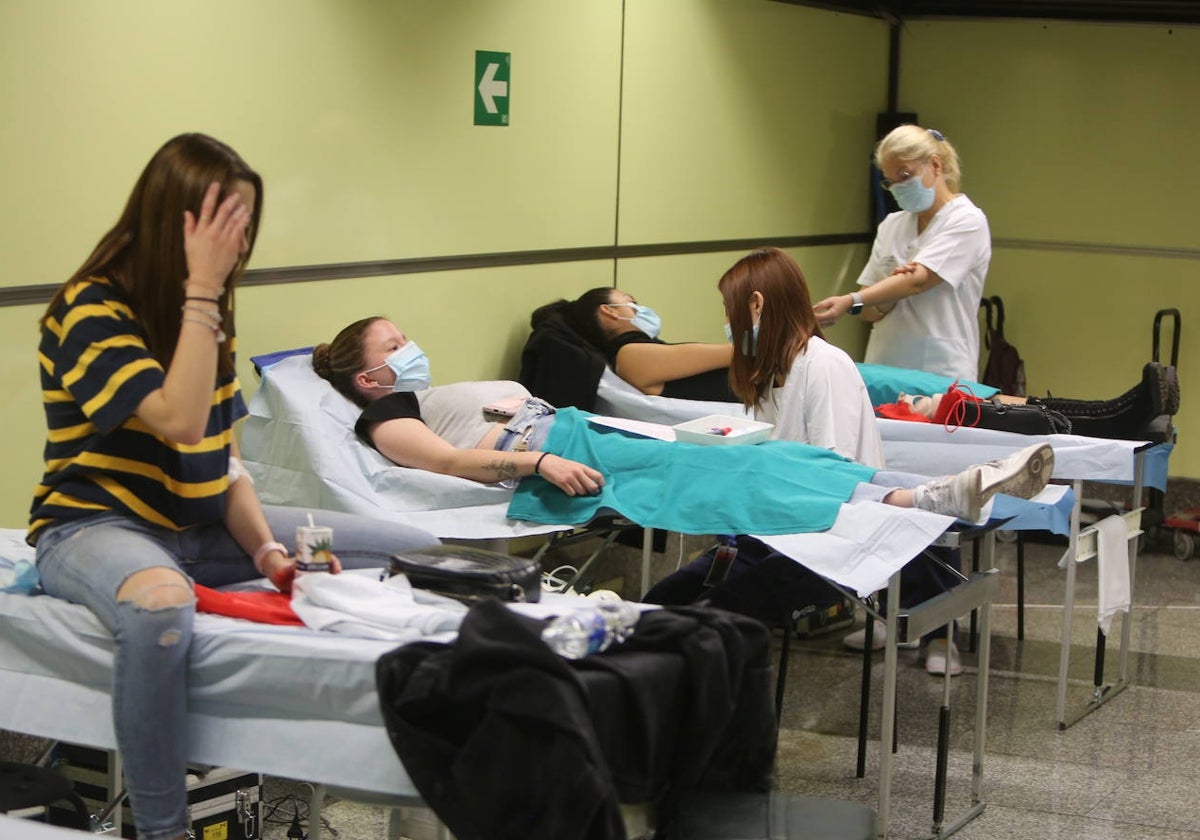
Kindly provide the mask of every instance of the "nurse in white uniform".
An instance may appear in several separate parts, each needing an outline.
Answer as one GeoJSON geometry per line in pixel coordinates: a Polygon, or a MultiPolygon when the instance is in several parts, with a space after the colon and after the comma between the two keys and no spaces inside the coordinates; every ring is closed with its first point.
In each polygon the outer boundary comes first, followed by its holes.
{"type": "Polygon", "coordinates": [[[869,261],[857,280],[862,291],[827,298],[813,306],[822,326],[830,326],[847,312],[873,324],[865,356],[865,362],[917,369],[970,381],[978,379],[979,335],[977,315],[991,253],[990,231],[984,213],[958,190],[960,173],[957,152],[939,131],[906,124],[891,131],[876,147],[875,162],[883,175],[883,183],[902,209],[887,216],[878,228],[869,261]]]}

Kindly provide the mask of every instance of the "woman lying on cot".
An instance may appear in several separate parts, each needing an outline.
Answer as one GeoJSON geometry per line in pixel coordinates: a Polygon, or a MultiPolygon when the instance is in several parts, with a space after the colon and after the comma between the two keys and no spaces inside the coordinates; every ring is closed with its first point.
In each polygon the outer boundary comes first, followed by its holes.
{"type": "MultiPolygon", "coordinates": [[[[36,564],[46,593],[86,606],[113,635],[112,717],[138,837],[149,840],[191,837],[186,784],[188,667],[195,611],[194,582],[216,587],[265,576],[286,592],[296,570],[293,536],[306,515],[304,510],[261,505],[239,456],[232,425],[247,413],[235,371],[234,287],[254,246],[263,202],[262,180],[231,147],[202,134],[183,134],[169,141],[154,154],[135,185],[120,218],[74,275],[56,292],[42,317],[38,357],[47,426],[44,475],[34,491],[27,541],[36,546],[36,564]]],[[[407,526],[341,513],[317,512],[318,523],[336,528],[341,565],[379,567],[398,549],[437,543],[434,536],[407,526]]]]}
{"type": "Polygon", "coordinates": [[[530,317],[532,333],[523,352],[520,380],[538,393],[562,405],[571,404],[590,409],[589,399],[594,395],[604,364],[644,394],[679,399],[725,402],[735,401],[728,384],[727,371],[732,356],[729,345],[702,343],[670,344],[660,339],[661,319],[651,308],[638,304],[630,294],[608,286],[591,289],[573,301],[561,300],[539,307],[530,317]]]}
{"type": "MultiPolygon", "coordinates": [[[[561,405],[569,404],[591,409],[602,366],[600,356],[617,375],[646,395],[719,402],[741,402],[731,389],[728,370],[737,349],[732,339],[730,344],[696,343],[669,344],[658,338],[662,321],[652,309],[637,303],[631,294],[608,286],[590,290],[573,301],[561,300],[538,308],[531,317],[532,333],[523,353],[520,380],[533,391],[561,405]],[[581,347],[599,354],[593,359],[570,354],[581,347]]],[[[960,414],[948,410],[962,398],[992,400],[1005,404],[1040,406],[1067,419],[1074,434],[1111,439],[1140,439],[1153,418],[1177,413],[1180,392],[1174,369],[1152,362],[1145,365],[1140,383],[1114,399],[1098,400],[1003,395],[995,388],[974,382],[959,383],[942,375],[876,364],[857,364],[875,407],[888,406],[879,415],[895,419],[928,419],[953,424],[960,414]],[[936,412],[946,393],[953,395],[940,415],[936,412]]]]}
{"type": "MultiPolygon", "coordinates": [[[[1122,395],[1108,400],[1083,400],[1049,397],[1016,397],[1000,394],[991,395],[991,400],[998,403],[1001,411],[1005,405],[1030,405],[1042,407],[1051,418],[1064,420],[1070,427],[1054,430],[1094,438],[1138,440],[1147,437],[1147,427],[1155,418],[1174,415],[1178,410],[1180,396],[1176,368],[1155,362],[1144,364],[1141,381],[1122,395]]],[[[970,426],[978,422],[981,427],[1006,429],[1006,425],[996,425],[999,414],[981,415],[970,407],[972,403],[987,403],[988,392],[976,393],[972,387],[954,384],[941,393],[926,395],[898,392],[894,403],[875,406],[880,417],[944,424],[950,427],[958,425],[970,426]]]]}
{"type": "MultiPolygon", "coordinates": [[[[355,428],[360,437],[396,464],[486,482],[509,481],[537,473],[569,496],[599,494],[606,483],[605,475],[592,466],[545,451],[543,447],[555,421],[555,409],[540,399],[528,397],[506,424],[487,419],[482,408],[497,397],[497,383],[469,382],[430,388],[428,359],[416,344],[382,316],[357,321],[342,330],[331,343],[318,345],[313,352],[313,370],[363,409],[355,428]]],[[[879,472],[836,458],[828,468],[857,486],[852,500],[873,500],[900,507],[917,508],[976,521],[984,504],[997,492],[1026,497],[1039,493],[1051,473],[1053,455],[1048,445],[1031,447],[1005,460],[969,468],[958,475],[927,481],[922,477],[879,472]]],[[[519,387],[516,383],[499,383],[509,396],[519,387]]],[[[651,441],[650,446],[674,445],[651,441]]]]}

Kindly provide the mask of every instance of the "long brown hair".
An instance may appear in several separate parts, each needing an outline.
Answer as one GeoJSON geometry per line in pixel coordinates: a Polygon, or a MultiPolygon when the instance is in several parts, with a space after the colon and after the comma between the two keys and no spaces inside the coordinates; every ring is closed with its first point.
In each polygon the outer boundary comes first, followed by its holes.
{"type": "Polygon", "coordinates": [[[384,320],[383,316],[373,316],[356,321],[342,329],[330,343],[323,343],[314,347],[312,363],[314,371],[332,384],[337,391],[361,407],[365,407],[369,403],[354,385],[354,378],[364,367],[364,338],[369,327],[377,321],[384,320]]]}
{"type": "MultiPolygon", "coordinates": [[[[261,179],[230,146],[204,134],[193,133],[176,136],[161,147],[143,170],[116,225],[105,234],[86,261],[55,294],[41,320],[42,326],[52,317],[73,285],[90,277],[107,277],[121,290],[145,331],[149,351],[166,368],[170,365],[178,339],[184,294],[183,284],[188,274],[183,235],[184,211],[189,210],[198,218],[204,193],[213,181],[222,184],[221,201],[239,180],[252,184],[255,191],[255,204],[247,235],[248,249],[232,270],[219,303],[226,333],[233,336],[233,288],[253,250],[262,215],[263,192],[261,179]]],[[[228,342],[219,346],[219,370],[222,375],[233,375],[234,367],[228,342]]]]}
{"type": "Polygon", "coordinates": [[[792,257],[778,248],[768,247],[754,251],[737,261],[718,281],[733,338],[734,350],[730,373],[730,387],[748,409],[761,404],[775,383],[785,379],[796,356],[804,351],[811,336],[824,337],[812,307],[811,297],[801,269],[792,257]],[[757,342],[752,341],[753,320],[750,309],[750,297],[755,290],[764,297],[757,342]]]}

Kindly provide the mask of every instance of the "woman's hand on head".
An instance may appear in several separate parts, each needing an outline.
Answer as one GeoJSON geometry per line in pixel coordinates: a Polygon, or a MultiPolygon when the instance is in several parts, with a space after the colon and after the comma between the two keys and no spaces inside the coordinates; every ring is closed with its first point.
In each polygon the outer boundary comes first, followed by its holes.
{"type": "Polygon", "coordinates": [[[246,230],[250,222],[250,212],[237,192],[233,191],[217,206],[221,185],[215,182],[208,188],[202,201],[199,218],[186,210],[184,216],[184,245],[189,276],[188,281],[219,293],[237,262],[245,244],[246,230]]]}
{"type": "Polygon", "coordinates": [[[569,496],[596,495],[604,485],[604,477],[600,472],[587,465],[551,454],[546,454],[541,460],[538,473],[569,496]]]}

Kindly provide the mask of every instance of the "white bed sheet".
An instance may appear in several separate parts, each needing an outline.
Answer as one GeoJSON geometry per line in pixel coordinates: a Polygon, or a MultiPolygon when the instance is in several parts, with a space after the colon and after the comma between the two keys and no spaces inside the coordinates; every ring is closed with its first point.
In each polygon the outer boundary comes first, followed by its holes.
{"type": "Polygon", "coordinates": [[[948,430],[940,424],[881,419],[879,425],[888,469],[927,474],[935,463],[943,473],[952,473],[977,463],[1003,457],[1038,442],[1050,443],[1055,453],[1054,479],[1087,480],[1116,483],[1130,483],[1134,480],[1135,454],[1146,449],[1144,483],[1162,490],[1166,488],[1167,462],[1172,446],[1142,441],[1113,440],[1071,435],[1034,436],[1001,431],[964,427],[948,430]]]}
{"type": "Polygon", "coordinates": [[[741,403],[689,400],[643,394],[606,367],[599,382],[595,406],[596,413],[626,419],[671,425],[715,414],[753,418],[741,403]]]}
{"type": "Polygon", "coordinates": [[[511,520],[505,515],[513,492],[502,487],[395,465],[356,437],[354,426],[361,410],[313,372],[310,355],[288,357],[264,369],[260,386],[249,402],[249,414],[241,434],[242,457],[263,502],[348,512],[407,523],[446,539],[503,539],[562,530],[561,526],[545,526],[511,520]]]}
{"type": "MultiPolygon", "coordinates": [[[[201,613],[196,616],[189,671],[189,760],[201,764],[224,766],[381,795],[420,798],[389,741],[380,710],[375,681],[375,660],[399,645],[394,641],[255,622],[201,613]]],[[[102,749],[116,749],[111,714],[112,636],[87,608],[46,595],[0,594],[0,729],[102,749]]],[[[34,554],[23,541],[24,531],[0,529],[0,570],[34,554]]],[[[548,592],[539,603],[512,605],[525,614],[544,618],[574,606],[582,597],[548,592]]],[[[429,634],[427,640],[450,641],[454,633],[429,634]]]]}
{"type": "MultiPolygon", "coordinates": [[[[419,797],[386,735],[375,688],[375,660],[397,643],[321,633],[307,628],[270,625],[199,613],[196,618],[189,674],[189,760],[389,795],[419,797]]],[[[116,748],[111,716],[112,637],[88,609],[53,597],[0,594],[0,728],[101,749],[116,748]]],[[[24,532],[0,531],[1,564],[32,556],[32,549],[17,542],[24,532]]]]}

